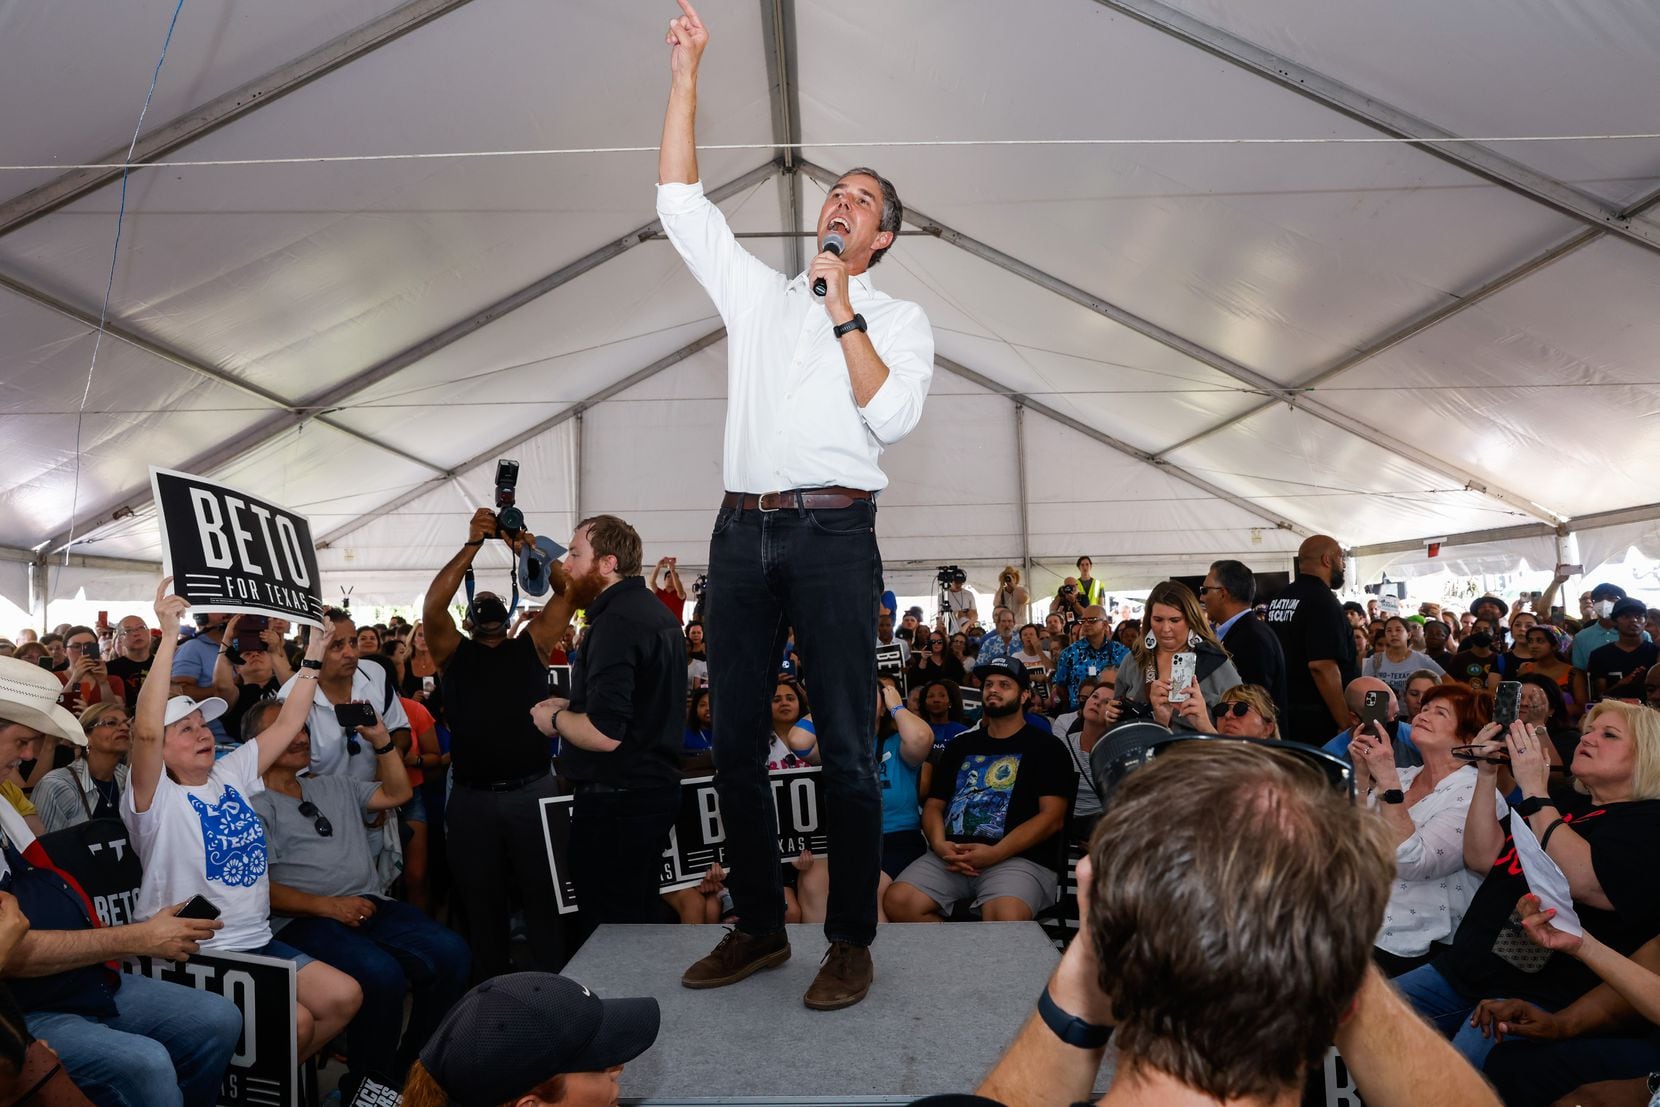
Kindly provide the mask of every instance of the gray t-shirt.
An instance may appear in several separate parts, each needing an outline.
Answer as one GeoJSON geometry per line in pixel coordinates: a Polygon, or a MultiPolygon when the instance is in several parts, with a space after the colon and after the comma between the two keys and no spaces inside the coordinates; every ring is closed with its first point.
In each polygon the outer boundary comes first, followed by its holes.
{"type": "Polygon", "coordinates": [[[1362,675],[1378,678],[1390,685],[1403,712],[1405,708],[1405,691],[1411,673],[1420,670],[1427,670],[1438,675],[1444,675],[1444,669],[1422,652],[1410,651],[1405,659],[1399,662],[1391,661],[1384,652],[1379,652],[1364,660],[1361,665],[1362,675]]]}
{"type": "MultiPolygon", "coordinates": [[[[309,894],[333,897],[379,895],[381,883],[362,828],[367,803],[379,788],[379,782],[358,780],[338,775],[299,776],[302,794],[330,824],[331,834],[324,836],[316,826],[317,816],[303,816],[299,809],[301,801],[269,789],[255,794],[250,800],[265,826],[270,880],[309,894]]],[[[273,916],[273,927],[288,920],[273,916]]]]}

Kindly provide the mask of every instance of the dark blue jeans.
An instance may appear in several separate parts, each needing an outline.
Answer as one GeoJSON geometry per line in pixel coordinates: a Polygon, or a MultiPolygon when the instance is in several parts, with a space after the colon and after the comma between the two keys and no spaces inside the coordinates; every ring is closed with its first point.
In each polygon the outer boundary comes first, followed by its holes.
{"type": "Polygon", "coordinates": [[[660,787],[597,791],[579,782],[575,788],[568,852],[572,878],[576,888],[579,913],[573,948],[584,942],[601,923],[655,923],[669,921],[660,893],[660,873],[668,837],[680,808],[680,785],[676,783],[660,787]]]}
{"type": "Polygon", "coordinates": [[[349,1071],[355,1076],[378,1074],[399,1085],[406,1069],[453,1004],[466,992],[471,959],[466,941],[408,903],[373,896],[376,912],[356,929],[330,919],[299,918],[280,929],[278,939],[351,976],[361,985],[364,999],[359,1012],[347,1028],[349,1071]],[[413,1000],[408,1029],[400,1039],[405,992],[412,989],[413,1000]]]}
{"type": "Polygon", "coordinates": [[[821,753],[825,827],[833,860],[825,932],[828,939],[869,946],[875,935],[881,850],[881,806],[875,759],[875,607],[882,590],[881,560],[874,532],[875,503],[857,502],[845,509],[720,510],[712,535],[705,619],[712,702],[716,786],[727,837],[728,885],[744,932],[762,934],[783,928],[784,912],[775,809],[766,766],[771,730],[770,704],[788,631],[793,628],[821,753]]]}

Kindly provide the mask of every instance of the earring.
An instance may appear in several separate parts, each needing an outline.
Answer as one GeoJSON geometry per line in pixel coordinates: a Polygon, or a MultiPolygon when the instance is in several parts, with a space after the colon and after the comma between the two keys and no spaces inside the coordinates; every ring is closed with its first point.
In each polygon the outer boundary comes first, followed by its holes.
{"type": "Polygon", "coordinates": [[[1190,630],[1187,639],[1187,644],[1190,649],[1196,649],[1202,640],[1195,630],[1190,630]]]}
{"type": "Polygon", "coordinates": [[[1151,651],[1157,649],[1157,640],[1156,636],[1153,632],[1149,632],[1145,637],[1144,644],[1147,650],[1151,651]]]}

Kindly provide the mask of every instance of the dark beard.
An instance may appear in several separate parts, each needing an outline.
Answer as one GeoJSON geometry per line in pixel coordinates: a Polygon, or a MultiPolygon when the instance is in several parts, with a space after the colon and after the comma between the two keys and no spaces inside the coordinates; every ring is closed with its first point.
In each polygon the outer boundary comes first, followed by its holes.
{"type": "Polygon", "coordinates": [[[998,707],[988,703],[983,703],[982,708],[984,715],[991,718],[1006,718],[1018,714],[1022,711],[1022,704],[1018,698],[998,707]]]}

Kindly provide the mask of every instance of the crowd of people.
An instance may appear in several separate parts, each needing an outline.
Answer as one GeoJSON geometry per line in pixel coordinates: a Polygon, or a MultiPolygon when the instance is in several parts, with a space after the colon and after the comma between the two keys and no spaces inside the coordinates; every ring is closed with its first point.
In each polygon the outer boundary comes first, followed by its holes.
{"type": "MultiPolygon", "coordinates": [[[[1543,597],[1479,597],[1462,613],[1427,605],[1409,617],[1338,599],[1342,562],[1327,539],[1305,543],[1293,586],[1261,603],[1247,566],[1217,561],[1196,591],[1173,579],[1151,589],[1137,617],[1113,620],[1087,557],[1040,613],[1009,567],[988,620],[948,599],[933,621],[884,597],[874,618],[877,647],[900,647],[877,684],[873,736],[882,803],[878,904],[882,922],[1040,919],[1055,910],[1075,858],[1111,807],[1090,756],[1118,725],[1151,722],[1174,734],[1317,747],[1346,764],[1355,801],[1394,854],[1370,956],[1381,974],[1514,1104],[1549,1104],[1585,1085],[1622,1080],[1629,1103],[1660,1057],[1653,999],[1660,962],[1660,890],[1644,861],[1660,812],[1660,689],[1654,611],[1608,584],[1585,593],[1577,620],[1543,597]],[[1564,874],[1584,936],[1557,930],[1544,907],[1528,904],[1512,826],[1523,819],[1564,874]]],[[[737,922],[724,868],[714,864],[697,888],[607,890],[599,847],[572,843],[577,888],[596,901],[572,924],[554,911],[539,826],[534,850],[514,850],[536,796],[574,793],[589,812],[652,801],[646,846],[659,850],[679,796],[659,766],[660,795],[598,777],[569,699],[549,696],[549,668],[605,659],[618,644],[575,621],[574,601],[512,616],[498,597],[480,592],[458,628],[437,600],[417,623],[360,624],[338,609],[304,635],[277,619],[196,614],[163,584],[151,625],[139,617],[0,643],[1,829],[11,850],[7,908],[26,918],[5,971],[28,1037],[50,1039],[67,1075],[95,1103],[211,1103],[242,1023],[226,999],[142,977],[115,982],[97,968],[109,956],[252,952],[296,962],[300,1056],[338,1056],[354,1081],[399,1082],[470,983],[521,968],[557,971],[597,920],[737,922]],[[37,837],[121,819],[145,868],[132,920],[104,927],[55,905],[29,848],[37,837]],[[196,896],[212,902],[211,920],[179,912],[196,896]]],[[[634,623],[649,622],[678,680],[657,692],[678,739],[669,762],[684,777],[718,772],[703,626],[667,558],[637,600],[589,600],[589,620],[627,601],[634,623]]],[[[819,764],[812,655],[781,628],[765,761],[773,770],[819,764]]],[[[784,857],[779,876],[787,921],[823,922],[828,910],[830,855],[784,857]]],[[[611,585],[640,579],[624,533],[580,533],[571,557],[603,561],[611,585]]],[[[482,511],[458,566],[496,526],[482,511]]],[[[590,685],[586,720],[605,717],[590,685]]]]}

